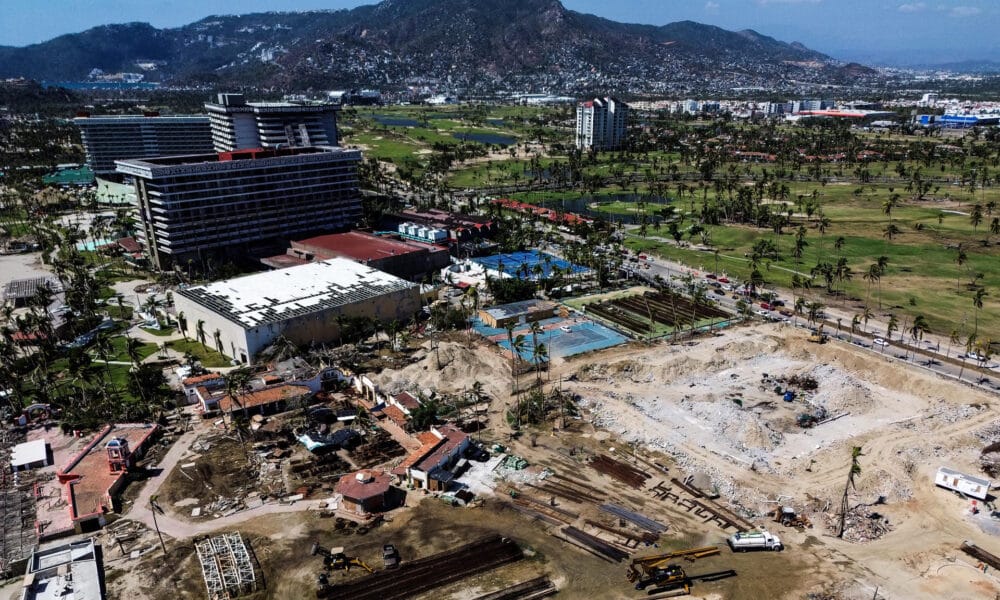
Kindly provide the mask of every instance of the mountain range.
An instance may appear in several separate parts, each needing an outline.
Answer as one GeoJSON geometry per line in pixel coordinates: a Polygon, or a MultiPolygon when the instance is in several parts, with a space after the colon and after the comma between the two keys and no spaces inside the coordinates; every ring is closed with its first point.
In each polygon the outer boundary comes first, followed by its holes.
{"type": "Polygon", "coordinates": [[[86,79],[96,68],[105,73],[141,72],[147,80],[182,85],[245,85],[247,81],[288,89],[326,89],[357,86],[389,88],[422,85],[481,91],[521,89],[568,91],[591,89],[642,91],[702,91],[760,87],[773,90],[814,85],[853,85],[877,77],[874,71],[856,64],[846,65],[797,43],[785,43],[750,30],[735,32],[689,21],[658,26],[625,24],[569,10],[557,0],[388,0],[349,10],[214,16],[178,28],[158,29],[146,23],[106,25],[22,48],[0,47],[0,77],[23,77],[53,81],[86,79]]]}

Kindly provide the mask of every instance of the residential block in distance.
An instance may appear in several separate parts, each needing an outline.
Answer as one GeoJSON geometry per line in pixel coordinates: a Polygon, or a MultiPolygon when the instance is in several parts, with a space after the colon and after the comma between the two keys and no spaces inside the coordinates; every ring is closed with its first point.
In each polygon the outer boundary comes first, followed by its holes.
{"type": "Polygon", "coordinates": [[[611,150],[620,148],[624,145],[626,137],[626,128],[629,108],[627,104],[613,97],[606,97],[584,102],[577,105],[576,147],[580,149],[611,150]]]}

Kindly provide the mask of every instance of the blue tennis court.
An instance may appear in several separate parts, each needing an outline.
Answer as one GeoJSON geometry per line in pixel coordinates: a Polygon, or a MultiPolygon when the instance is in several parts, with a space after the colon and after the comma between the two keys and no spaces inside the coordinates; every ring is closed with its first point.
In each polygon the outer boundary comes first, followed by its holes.
{"type": "MultiPolygon", "coordinates": [[[[545,345],[548,355],[555,358],[568,357],[592,351],[616,346],[627,342],[628,338],[605,326],[582,317],[565,319],[558,317],[537,321],[543,330],[537,337],[538,342],[545,345]]],[[[511,348],[506,329],[501,329],[488,327],[477,318],[473,320],[473,328],[483,336],[490,339],[509,352],[511,348]]],[[[527,362],[533,362],[534,356],[533,339],[529,323],[521,323],[514,329],[512,337],[516,339],[518,335],[524,335],[524,346],[519,352],[520,357],[527,362]]]]}
{"type": "Polygon", "coordinates": [[[538,279],[540,273],[542,278],[548,278],[553,268],[557,267],[564,273],[578,274],[588,272],[588,269],[565,260],[536,250],[493,255],[471,259],[490,270],[501,271],[510,276],[517,276],[523,278],[526,271],[528,279],[538,279]]]}

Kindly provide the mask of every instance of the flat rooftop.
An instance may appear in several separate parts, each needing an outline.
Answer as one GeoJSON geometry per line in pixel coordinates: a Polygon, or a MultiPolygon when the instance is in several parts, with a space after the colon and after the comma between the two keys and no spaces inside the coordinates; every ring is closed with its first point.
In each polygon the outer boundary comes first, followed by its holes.
{"type": "Polygon", "coordinates": [[[159,115],[92,115],[94,116],[78,117],[74,118],[74,123],[79,124],[114,124],[132,122],[142,123],[149,122],[184,123],[208,123],[209,119],[208,115],[169,115],[165,116],[159,115]]]}
{"type": "Polygon", "coordinates": [[[100,600],[104,597],[101,591],[101,582],[103,566],[99,564],[93,540],[87,540],[41,551],[33,552],[28,564],[22,596],[22,600],[64,600],[70,598],[74,600],[100,600]]]}
{"type": "Polygon", "coordinates": [[[177,291],[178,294],[246,328],[251,328],[264,324],[281,322],[291,318],[371,300],[387,294],[416,288],[415,284],[345,258],[335,258],[324,261],[231,279],[177,291]]]}
{"type": "Polygon", "coordinates": [[[351,231],[351,232],[325,235],[294,242],[301,245],[329,251],[360,261],[376,260],[418,252],[439,249],[433,246],[413,244],[397,240],[377,236],[363,232],[351,231]]]}
{"type": "Polygon", "coordinates": [[[532,299],[493,307],[483,310],[488,314],[495,319],[503,319],[516,316],[524,315],[535,312],[551,310],[557,309],[558,305],[551,301],[532,299]]]}
{"type": "Polygon", "coordinates": [[[47,451],[48,443],[43,439],[36,439],[36,440],[25,442],[14,446],[11,453],[10,462],[14,468],[38,462],[46,462],[48,452],[47,451]]]}
{"type": "Polygon", "coordinates": [[[23,299],[33,297],[37,292],[39,288],[45,285],[49,286],[51,291],[55,293],[62,291],[62,286],[57,278],[50,276],[12,280],[3,287],[3,295],[4,299],[23,299]]]}
{"type": "Polygon", "coordinates": [[[300,147],[273,149],[251,149],[226,152],[185,155],[167,156],[122,160],[115,161],[117,164],[150,169],[158,167],[170,167],[186,165],[199,165],[229,162],[241,160],[257,160],[283,158],[312,155],[326,155],[361,154],[356,150],[349,150],[334,146],[306,146],[300,147]]]}

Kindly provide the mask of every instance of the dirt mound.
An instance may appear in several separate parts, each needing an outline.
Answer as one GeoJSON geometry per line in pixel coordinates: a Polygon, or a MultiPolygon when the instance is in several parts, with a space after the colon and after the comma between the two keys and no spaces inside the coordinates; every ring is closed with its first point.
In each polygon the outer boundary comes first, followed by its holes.
{"type": "Polygon", "coordinates": [[[475,381],[482,382],[485,392],[494,398],[506,397],[513,388],[509,362],[498,353],[453,342],[441,342],[436,352],[431,342],[426,342],[415,356],[415,362],[400,370],[391,371],[387,370],[373,377],[374,382],[388,392],[436,390],[446,393],[456,393],[471,389],[475,381]]]}
{"type": "Polygon", "coordinates": [[[832,365],[821,365],[807,371],[808,375],[812,377],[818,382],[819,386],[811,398],[814,403],[824,408],[831,413],[836,413],[844,411],[866,411],[874,406],[875,400],[871,387],[859,379],[832,365]]]}

